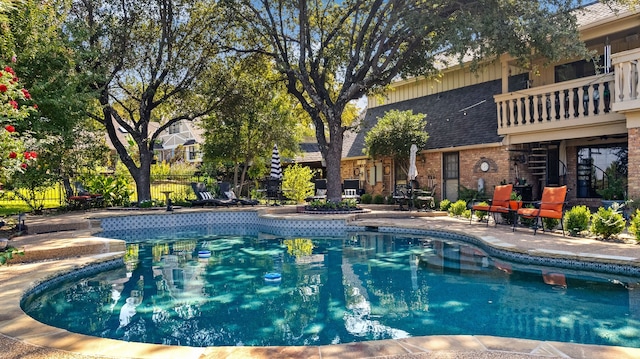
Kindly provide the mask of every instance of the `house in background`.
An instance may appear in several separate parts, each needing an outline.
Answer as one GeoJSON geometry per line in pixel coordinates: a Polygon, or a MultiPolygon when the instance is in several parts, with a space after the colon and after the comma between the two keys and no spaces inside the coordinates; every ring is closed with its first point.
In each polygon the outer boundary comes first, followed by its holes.
{"type": "MultiPolygon", "coordinates": [[[[174,124],[162,132],[158,138],[154,147],[155,158],[157,162],[170,161],[179,158],[184,159],[186,162],[197,163],[202,163],[202,155],[200,147],[204,140],[203,135],[204,131],[194,123],[190,121],[181,121],[174,124]]],[[[128,132],[123,127],[116,125],[116,132],[120,142],[126,144],[128,141],[128,132]]],[[[156,122],[149,122],[149,133],[154,133],[161,125],[156,122]]],[[[107,146],[115,153],[115,148],[107,134],[105,135],[107,146]]]]}
{"type": "Polygon", "coordinates": [[[192,121],[180,121],[174,123],[162,132],[158,138],[158,144],[155,151],[157,161],[171,161],[177,158],[181,158],[190,163],[202,163],[202,153],[200,147],[204,142],[203,134],[204,130],[199,127],[198,124],[192,121]]]}
{"type": "Polygon", "coordinates": [[[367,193],[390,195],[396,184],[406,182],[406,174],[399,170],[390,158],[375,161],[363,155],[365,133],[389,110],[410,110],[427,115],[428,146],[417,155],[418,181],[423,187],[434,180],[438,183],[436,198],[457,200],[461,186],[473,189],[484,189],[489,195],[500,182],[514,183],[524,196],[533,199],[539,198],[545,186],[567,185],[569,189],[568,199],[572,202],[598,206],[600,202],[598,191],[613,182],[611,168],[618,164],[619,174],[627,177],[629,198],[640,198],[640,97],[638,91],[638,61],[640,57],[640,11],[626,8],[612,9],[605,5],[594,3],[578,11],[580,33],[588,48],[596,51],[600,58],[599,72],[591,62],[575,59],[544,67],[542,58],[538,60],[539,74],[530,73],[507,56],[486,64],[476,73],[457,65],[442,71],[444,76],[437,81],[417,78],[395,82],[383,102],[370,97],[364,123],[365,129],[357,134],[352,144],[346,150],[342,165],[342,178],[351,178],[358,172],[367,193]]]}

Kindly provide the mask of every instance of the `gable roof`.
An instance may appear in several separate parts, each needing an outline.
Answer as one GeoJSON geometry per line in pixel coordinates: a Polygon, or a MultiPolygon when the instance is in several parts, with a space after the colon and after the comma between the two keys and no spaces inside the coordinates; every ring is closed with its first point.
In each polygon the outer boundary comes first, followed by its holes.
{"type": "Polygon", "coordinates": [[[426,115],[427,124],[424,130],[430,134],[426,149],[443,149],[456,147],[501,142],[502,136],[497,135],[497,118],[496,105],[493,98],[495,94],[501,93],[501,80],[497,80],[443,92],[432,95],[376,107],[368,109],[361,129],[357,134],[351,147],[346,157],[358,157],[363,156],[364,138],[369,129],[375,126],[380,118],[388,111],[393,109],[401,111],[412,110],[414,114],[421,113],[426,115]]]}

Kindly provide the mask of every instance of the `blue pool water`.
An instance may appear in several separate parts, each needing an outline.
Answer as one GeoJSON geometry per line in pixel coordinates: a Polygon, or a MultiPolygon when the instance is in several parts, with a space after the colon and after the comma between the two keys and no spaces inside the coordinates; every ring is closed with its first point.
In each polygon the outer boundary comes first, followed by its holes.
{"type": "Polygon", "coordinates": [[[488,335],[591,344],[640,347],[640,297],[637,278],[573,272],[566,270],[511,263],[489,257],[482,249],[466,243],[432,237],[364,232],[350,234],[341,238],[287,238],[260,233],[256,236],[165,234],[164,238],[128,244],[124,264],[118,268],[87,277],[74,279],[52,287],[23,301],[24,310],[39,321],[78,333],[130,341],[195,346],[235,346],[318,345],[425,335],[488,335]],[[280,280],[264,280],[267,273],[280,273],[280,280]]]}

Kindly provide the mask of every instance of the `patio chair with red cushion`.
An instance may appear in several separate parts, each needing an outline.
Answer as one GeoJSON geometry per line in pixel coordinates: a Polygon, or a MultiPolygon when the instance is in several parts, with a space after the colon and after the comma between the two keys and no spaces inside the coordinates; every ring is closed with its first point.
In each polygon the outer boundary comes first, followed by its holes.
{"type": "MultiPolygon", "coordinates": [[[[510,213],[509,202],[511,197],[511,193],[513,189],[513,185],[511,183],[506,185],[500,185],[495,187],[492,200],[489,205],[480,204],[476,204],[472,206],[471,211],[472,212],[471,219],[476,211],[483,211],[493,216],[495,225],[497,225],[496,215],[501,214],[506,214],[510,213]]],[[[489,221],[487,217],[487,227],[489,221]]]]}
{"type": "MultiPolygon", "coordinates": [[[[522,208],[517,211],[518,218],[522,217],[535,220],[533,228],[535,236],[538,227],[542,226],[544,232],[544,227],[542,224],[542,218],[549,218],[558,219],[560,223],[563,235],[564,237],[563,219],[564,207],[566,199],[567,188],[565,185],[560,187],[545,187],[543,191],[542,197],[536,208],[522,208]]],[[[514,221],[514,230],[517,223],[517,221],[514,221]]]]}

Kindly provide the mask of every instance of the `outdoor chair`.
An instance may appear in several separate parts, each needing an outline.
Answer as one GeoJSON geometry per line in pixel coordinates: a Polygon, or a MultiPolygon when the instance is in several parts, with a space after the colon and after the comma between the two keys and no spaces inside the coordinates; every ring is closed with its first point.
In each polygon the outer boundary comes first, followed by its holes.
{"type": "MultiPolygon", "coordinates": [[[[533,226],[535,236],[538,227],[542,226],[544,232],[544,227],[542,221],[543,218],[549,218],[558,219],[560,223],[563,236],[564,236],[563,219],[564,207],[566,199],[567,188],[565,185],[560,187],[544,187],[541,200],[536,204],[537,208],[522,208],[517,211],[517,219],[521,217],[535,220],[533,226]]],[[[513,228],[515,229],[517,222],[515,219],[513,228]]]]}
{"type": "Polygon", "coordinates": [[[399,205],[398,211],[399,210],[404,210],[404,204],[408,204],[409,197],[408,196],[408,189],[406,185],[404,184],[400,184],[395,187],[393,194],[392,192],[392,199],[393,197],[395,203],[399,205]]]}
{"type": "Polygon", "coordinates": [[[74,191],[68,178],[63,179],[63,184],[66,194],[66,200],[70,208],[79,208],[86,209],[91,207],[92,197],[89,195],[81,195],[74,191]]]}
{"type": "Polygon", "coordinates": [[[236,203],[232,200],[228,199],[223,199],[217,198],[207,189],[205,184],[192,182],[191,186],[197,198],[196,200],[191,200],[192,205],[197,206],[195,205],[204,206],[208,205],[221,206],[228,206],[236,203]]]}
{"type": "Polygon", "coordinates": [[[253,206],[260,203],[256,200],[244,198],[238,198],[232,188],[230,183],[226,182],[219,182],[219,190],[221,194],[226,198],[223,199],[228,199],[233,201],[234,203],[243,205],[249,205],[253,206]]]}
{"type": "Polygon", "coordinates": [[[430,187],[425,190],[419,191],[417,197],[416,195],[416,200],[420,208],[427,210],[435,207],[435,192],[437,183],[433,183],[430,187]]]}
{"type": "MultiPolygon", "coordinates": [[[[472,205],[471,210],[470,224],[474,213],[477,211],[482,211],[487,212],[487,215],[492,215],[494,219],[494,224],[497,225],[497,215],[507,214],[512,213],[510,207],[510,200],[513,187],[513,184],[501,185],[495,187],[492,199],[488,205],[478,204],[472,205]]],[[[489,220],[487,217],[487,227],[489,220]]]]}
{"type": "Polygon", "coordinates": [[[96,193],[92,193],[86,189],[82,183],[77,181],[76,181],[74,185],[75,185],[77,195],[80,196],[90,196],[91,198],[91,202],[92,206],[96,207],[100,207],[103,205],[104,201],[104,196],[101,194],[96,193]]]}
{"type": "Polygon", "coordinates": [[[274,206],[279,204],[278,202],[284,201],[284,197],[283,192],[281,186],[282,183],[280,179],[271,178],[266,181],[266,187],[265,191],[267,200],[268,201],[272,200],[274,206]]]}
{"type": "Polygon", "coordinates": [[[357,179],[346,179],[343,183],[343,191],[342,200],[346,200],[351,199],[355,200],[358,202],[360,201],[360,197],[359,193],[360,189],[360,181],[357,179]]]}
{"type": "Polygon", "coordinates": [[[326,200],[327,196],[326,194],[327,192],[327,180],[325,179],[316,179],[314,182],[314,196],[309,197],[304,199],[308,202],[309,202],[317,200],[326,200]]]}
{"type": "MultiPolygon", "coordinates": [[[[518,215],[517,219],[521,217],[526,218],[534,219],[533,230],[534,236],[539,227],[542,227],[542,231],[544,232],[544,226],[542,222],[542,218],[553,218],[560,221],[560,227],[562,230],[562,234],[564,237],[564,207],[567,195],[567,186],[560,187],[545,187],[542,191],[542,199],[536,204],[536,208],[520,208],[518,211],[518,215]]],[[[514,232],[518,221],[516,220],[513,225],[514,232]]]]}

